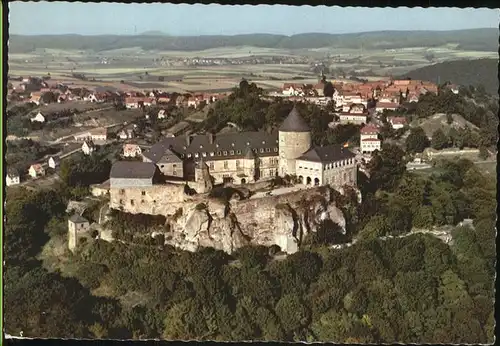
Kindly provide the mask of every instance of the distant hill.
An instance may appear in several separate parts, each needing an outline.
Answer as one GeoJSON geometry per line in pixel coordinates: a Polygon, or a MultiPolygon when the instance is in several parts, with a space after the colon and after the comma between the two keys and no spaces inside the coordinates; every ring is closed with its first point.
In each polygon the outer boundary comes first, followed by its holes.
{"type": "Polygon", "coordinates": [[[147,31],[142,33],[138,36],[166,36],[169,35],[161,31],[147,31]]]}
{"type": "Polygon", "coordinates": [[[438,83],[438,77],[441,84],[448,81],[454,84],[469,86],[468,85],[476,86],[483,85],[488,93],[492,95],[497,95],[499,86],[498,63],[498,59],[477,59],[475,60],[467,60],[449,61],[428,66],[411,71],[398,78],[409,78],[417,80],[424,80],[438,83]]]}
{"type": "Polygon", "coordinates": [[[335,34],[307,33],[290,36],[267,34],[257,34],[226,36],[188,36],[178,37],[155,33],[148,33],[144,35],[126,36],[113,35],[99,36],[64,35],[43,35],[35,36],[9,35],[9,52],[16,53],[28,53],[38,48],[57,49],[91,50],[100,51],[136,47],[140,47],[145,50],[171,50],[192,51],[231,46],[250,46],[266,48],[299,49],[309,49],[326,47],[375,49],[392,49],[410,47],[436,47],[448,44],[458,44],[458,50],[498,51],[498,29],[492,28],[480,29],[461,30],[451,31],[385,31],[347,34],[335,34]]]}

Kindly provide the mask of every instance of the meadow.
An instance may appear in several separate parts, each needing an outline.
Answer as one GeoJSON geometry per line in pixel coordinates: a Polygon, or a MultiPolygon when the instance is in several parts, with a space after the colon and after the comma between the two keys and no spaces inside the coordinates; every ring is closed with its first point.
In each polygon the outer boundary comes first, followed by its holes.
{"type": "Polygon", "coordinates": [[[277,89],[285,83],[317,83],[318,75],[313,72],[309,64],[251,64],[212,66],[187,66],[177,63],[162,66],[157,62],[161,59],[218,58],[237,58],[255,56],[290,56],[307,57],[311,61],[329,61],[329,70],[356,71],[359,77],[370,79],[380,79],[393,75],[400,75],[432,64],[428,56],[433,56],[433,62],[496,56],[496,52],[457,50],[456,45],[447,44],[439,47],[420,47],[389,49],[338,48],[329,47],[309,49],[264,48],[247,46],[214,48],[195,51],[147,51],[139,47],[133,47],[96,52],[92,51],[53,49],[37,49],[30,53],[9,54],[9,74],[14,76],[29,75],[40,76],[50,74],[52,78],[75,84],[83,84],[91,86],[111,86],[115,88],[132,90],[151,89],[162,89],[172,92],[191,93],[229,90],[244,78],[267,90],[277,89]],[[95,77],[96,81],[80,81],[70,77],[73,72],[85,74],[90,80],[95,77]]]}

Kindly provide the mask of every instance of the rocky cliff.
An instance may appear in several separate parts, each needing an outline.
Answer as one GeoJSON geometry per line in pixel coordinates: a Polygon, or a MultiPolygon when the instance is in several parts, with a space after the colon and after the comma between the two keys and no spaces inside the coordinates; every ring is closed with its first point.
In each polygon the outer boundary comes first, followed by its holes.
{"type": "Polygon", "coordinates": [[[236,194],[227,201],[217,198],[205,198],[203,202],[193,203],[185,203],[181,211],[167,218],[169,232],[165,233],[167,243],[186,250],[195,251],[199,246],[216,248],[231,253],[236,249],[248,244],[257,244],[266,246],[279,245],[284,252],[291,253],[297,251],[305,236],[311,232],[315,232],[329,220],[338,225],[345,234],[346,220],[342,211],[338,204],[343,191],[338,192],[324,186],[280,195],[246,199],[242,194],[236,194]]]}

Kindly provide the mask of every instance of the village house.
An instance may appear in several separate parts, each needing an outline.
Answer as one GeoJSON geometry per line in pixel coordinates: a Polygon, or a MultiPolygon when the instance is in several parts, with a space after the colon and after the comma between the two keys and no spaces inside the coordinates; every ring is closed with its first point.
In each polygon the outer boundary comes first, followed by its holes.
{"type": "Polygon", "coordinates": [[[381,102],[377,102],[375,110],[378,113],[383,113],[384,110],[389,110],[394,111],[396,110],[401,106],[397,103],[391,103],[381,102]]]}
{"type": "Polygon", "coordinates": [[[187,100],[184,96],[180,95],[176,97],[175,102],[175,103],[177,107],[181,107],[186,104],[187,104],[187,100]]]}
{"type": "Polygon", "coordinates": [[[367,122],[367,119],[368,113],[364,105],[362,104],[352,104],[349,108],[348,112],[337,113],[340,123],[345,124],[349,123],[358,124],[362,124],[367,122]]]}
{"type": "Polygon", "coordinates": [[[337,89],[335,89],[333,94],[332,97],[332,98],[335,103],[337,108],[342,106],[343,104],[343,97],[339,90],[337,89]]]}
{"type": "Polygon", "coordinates": [[[407,101],[411,103],[415,103],[419,101],[419,99],[418,95],[414,92],[410,92],[407,98],[407,101]]]}
{"type": "Polygon", "coordinates": [[[157,119],[162,120],[166,118],[167,116],[166,111],[163,109],[162,109],[158,112],[157,117],[157,119]]]}
{"type": "Polygon", "coordinates": [[[285,96],[304,96],[305,94],[304,89],[304,85],[289,83],[285,83],[283,86],[282,90],[282,94],[285,96]]]}
{"type": "Polygon", "coordinates": [[[10,168],[7,170],[6,181],[6,186],[9,186],[16,185],[20,184],[20,176],[17,170],[12,168],[10,168]]]}
{"type": "Polygon", "coordinates": [[[396,130],[399,129],[403,128],[407,123],[407,121],[405,117],[389,117],[387,121],[391,124],[392,128],[396,130]]]}
{"type": "Polygon", "coordinates": [[[324,95],[324,88],[326,84],[324,81],[321,81],[314,85],[313,89],[315,90],[317,96],[319,97],[323,97],[324,95]]]}
{"type": "Polygon", "coordinates": [[[142,152],[142,151],[139,145],[127,143],[123,145],[123,156],[128,158],[133,157],[137,157],[141,156],[142,152]]]}
{"type": "Polygon", "coordinates": [[[135,137],[135,132],[133,128],[132,127],[128,127],[121,130],[118,135],[119,138],[124,140],[127,139],[131,139],[135,137]]]}
{"type": "Polygon", "coordinates": [[[95,184],[90,186],[91,193],[93,196],[98,197],[109,195],[110,181],[109,179],[104,182],[100,184],[95,184]]]}
{"type": "Polygon", "coordinates": [[[381,141],[378,136],[380,131],[378,127],[374,125],[370,124],[363,127],[360,131],[360,150],[363,154],[372,152],[376,150],[380,151],[381,147],[381,141]]]}
{"type": "Polygon", "coordinates": [[[33,178],[37,178],[45,175],[45,170],[41,164],[34,164],[32,165],[31,165],[28,171],[28,174],[33,178]]]}
{"type": "Polygon", "coordinates": [[[30,102],[31,102],[37,105],[40,105],[41,101],[41,93],[39,92],[32,92],[30,96],[30,102]]]}
{"type": "Polygon", "coordinates": [[[188,97],[186,103],[187,107],[190,107],[197,108],[200,102],[200,100],[196,97],[188,97]]]}
{"type": "Polygon", "coordinates": [[[457,94],[459,93],[459,86],[455,84],[448,84],[447,83],[446,88],[452,92],[452,93],[457,94]]]}
{"type": "Polygon", "coordinates": [[[54,169],[56,169],[60,164],[60,158],[56,156],[51,156],[48,161],[48,167],[54,169]]]}
{"type": "Polygon", "coordinates": [[[135,109],[150,106],[156,103],[157,102],[153,99],[155,98],[145,97],[134,97],[130,96],[132,97],[126,97],[124,102],[127,109],[135,109]]]}
{"type": "Polygon", "coordinates": [[[400,99],[399,95],[395,96],[387,93],[382,93],[384,94],[381,94],[377,101],[379,103],[398,103],[399,99],[400,99]]]}
{"type": "Polygon", "coordinates": [[[351,103],[358,104],[363,102],[363,99],[360,93],[355,91],[346,91],[342,92],[342,105],[349,104],[351,103]]]}
{"type": "Polygon", "coordinates": [[[30,121],[33,122],[37,122],[44,123],[46,120],[45,116],[40,112],[38,112],[35,117],[31,118],[30,121]]]}
{"type": "Polygon", "coordinates": [[[83,98],[84,101],[86,101],[94,103],[100,103],[101,101],[95,93],[90,93],[92,94],[85,95],[83,98]]]}
{"type": "Polygon", "coordinates": [[[82,152],[86,155],[91,155],[96,149],[96,147],[94,143],[90,140],[86,140],[82,145],[82,152]]]}
{"type": "Polygon", "coordinates": [[[159,96],[157,99],[157,104],[166,104],[170,102],[170,98],[167,96],[159,96]]]}
{"type": "Polygon", "coordinates": [[[99,127],[101,128],[97,128],[74,135],[74,139],[77,141],[82,141],[89,140],[94,141],[103,142],[107,140],[107,129],[103,127],[99,127]]]}

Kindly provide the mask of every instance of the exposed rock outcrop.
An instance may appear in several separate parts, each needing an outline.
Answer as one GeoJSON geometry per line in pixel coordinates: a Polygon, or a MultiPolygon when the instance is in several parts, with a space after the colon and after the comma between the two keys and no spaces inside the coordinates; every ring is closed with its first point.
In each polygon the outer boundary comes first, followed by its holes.
{"type": "Polygon", "coordinates": [[[345,234],[346,221],[342,211],[333,200],[332,191],[327,187],[318,187],[275,196],[251,199],[238,200],[231,198],[227,203],[218,199],[208,198],[202,203],[185,203],[182,214],[176,218],[169,218],[170,231],[167,243],[192,252],[199,247],[213,247],[230,253],[240,247],[250,244],[257,244],[266,246],[277,245],[285,252],[292,253],[297,251],[305,236],[312,232],[316,232],[328,220],[338,224],[345,234]]]}

